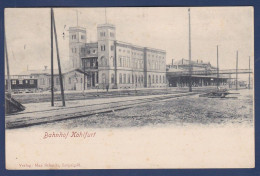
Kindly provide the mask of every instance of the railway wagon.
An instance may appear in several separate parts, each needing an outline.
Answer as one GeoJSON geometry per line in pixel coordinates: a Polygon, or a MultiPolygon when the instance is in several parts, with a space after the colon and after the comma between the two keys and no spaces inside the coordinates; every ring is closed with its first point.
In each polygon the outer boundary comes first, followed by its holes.
{"type": "MultiPolygon", "coordinates": [[[[38,88],[37,79],[11,79],[11,88],[12,92],[17,93],[24,93],[22,92],[28,93],[35,92],[38,88]]],[[[7,79],[5,82],[5,89],[7,92],[8,88],[7,79]]]]}

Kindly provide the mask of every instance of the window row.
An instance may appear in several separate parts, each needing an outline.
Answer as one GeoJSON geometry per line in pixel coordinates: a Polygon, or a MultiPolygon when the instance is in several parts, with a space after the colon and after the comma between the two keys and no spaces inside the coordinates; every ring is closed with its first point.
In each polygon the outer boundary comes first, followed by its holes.
{"type": "MultiPolygon", "coordinates": [[[[27,84],[34,84],[35,82],[34,81],[36,80],[25,80],[24,83],[27,84]]],[[[12,85],[16,85],[17,84],[17,80],[12,80],[11,83],[12,85]]],[[[18,80],[18,84],[22,85],[23,84],[23,80],[18,80]]]]}
{"type": "MultiPolygon", "coordinates": [[[[87,54],[91,54],[91,53],[95,54],[96,52],[96,50],[94,49],[92,50],[87,50],[87,54]]],[[[85,50],[84,51],[85,53],[85,50]]]]}
{"type": "MultiPolygon", "coordinates": [[[[40,78],[39,81],[40,81],[40,85],[46,85],[47,84],[46,80],[50,81],[49,82],[49,85],[51,85],[51,78],[45,79],[47,78],[40,78]]],[[[57,78],[55,79],[54,80],[57,86],[58,85],[60,84],[59,77],[55,77],[57,78]]]]}
{"type": "MultiPolygon", "coordinates": [[[[105,37],[106,36],[106,32],[102,32],[104,31],[100,32],[100,37],[105,37]]],[[[110,32],[110,37],[115,37],[115,34],[112,32],[110,32]]]]}
{"type": "MultiPolygon", "coordinates": [[[[119,77],[119,84],[132,84],[130,83],[143,84],[144,82],[144,77],[142,75],[136,76],[138,75],[133,75],[131,76],[130,74],[121,74],[120,72],[119,77]],[[132,77],[132,80],[131,78],[132,77]]],[[[114,81],[114,74],[112,74],[111,77],[111,83],[114,83],[115,79],[114,81]]]]}
{"type": "Polygon", "coordinates": [[[157,76],[153,75],[151,76],[150,74],[148,77],[148,84],[152,84],[151,83],[153,84],[157,83],[155,84],[161,83],[165,83],[165,76],[161,76],[160,74],[160,76],[156,75],[157,76]]]}
{"type": "MultiPolygon", "coordinates": [[[[72,40],[77,39],[77,35],[75,34],[73,35],[71,35],[72,40]]],[[[85,35],[81,35],[81,39],[84,40],[85,39],[85,35]]]]}
{"type": "Polygon", "coordinates": [[[148,62],[148,67],[151,69],[156,70],[160,70],[163,64],[161,61],[161,63],[156,61],[152,61],[148,62]]]}
{"type": "Polygon", "coordinates": [[[70,77],[68,79],[68,83],[71,84],[72,84],[72,79],[74,83],[80,83],[78,82],[83,83],[83,78],[79,78],[81,79],[77,78],[73,79],[70,77]]]}
{"type": "Polygon", "coordinates": [[[165,57],[156,55],[150,54],[148,54],[148,57],[150,57],[150,56],[154,58],[154,57],[157,58],[162,59],[160,58],[165,59],[163,58],[165,57]]]}

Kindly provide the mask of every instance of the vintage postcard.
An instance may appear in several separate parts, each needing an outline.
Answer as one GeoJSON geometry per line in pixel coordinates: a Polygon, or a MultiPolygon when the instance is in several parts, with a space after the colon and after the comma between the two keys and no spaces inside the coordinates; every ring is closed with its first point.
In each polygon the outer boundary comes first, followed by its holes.
{"type": "Polygon", "coordinates": [[[11,170],[78,169],[125,169],[190,168],[255,168],[254,125],[254,7],[239,7],[152,7],[78,8],[5,8],[5,114],[6,142],[6,169],[11,170]]]}

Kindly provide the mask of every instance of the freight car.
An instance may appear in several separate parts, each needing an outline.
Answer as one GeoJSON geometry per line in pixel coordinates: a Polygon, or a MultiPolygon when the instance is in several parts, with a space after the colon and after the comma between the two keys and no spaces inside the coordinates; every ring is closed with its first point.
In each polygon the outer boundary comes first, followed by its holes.
{"type": "MultiPolygon", "coordinates": [[[[11,89],[13,93],[32,93],[37,91],[38,87],[37,79],[11,79],[11,89]]],[[[7,92],[8,88],[7,79],[5,82],[5,89],[7,92]]]]}

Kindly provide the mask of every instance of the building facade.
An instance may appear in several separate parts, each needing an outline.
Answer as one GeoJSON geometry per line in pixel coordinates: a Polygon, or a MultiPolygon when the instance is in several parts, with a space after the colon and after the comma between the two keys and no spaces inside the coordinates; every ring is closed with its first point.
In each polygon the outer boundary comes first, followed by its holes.
{"type": "MultiPolygon", "coordinates": [[[[116,27],[111,24],[101,24],[97,26],[97,42],[87,42],[87,32],[86,28],[80,27],[69,27],[69,68],[63,69],[62,67],[62,74],[64,90],[82,90],[94,88],[124,89],[135,88],[158,88],[166,86],[166,52],[162,50],[139,46],[116,40],[116,27]]],[[[28,70],[20,74],[37,80],[34,85],[40,90],[51,90],[51,70],[46,67],[42,70],[28,70]]],[[[60,90],[60,83],[58,70],[54,70],[54,90],[60,90]]],[[[19,84],[19,80],[17,83],[13,81],[14,84],[19,84]]]]}
{"type": "Polygon", "coordinates": [[[190,78],[193,87],[211,86],[222,85],[226,85],[230,83],[231,75],[229,74],[221,74],[217,75],[217,68],[211,65],[210,62],[206,63],[205,64],[202,60],[192,61],[191,62],[191,66],[189,65],[189,60],[183,59],[176,61],[172,60],[172,64],[168,65],[167,66],[167,78],[170,87],[187,87],[189,86],[190,78]],[[190,66],[192,74],[189,73],[190,66]]]}
{"type": "Polygon", "coordinates": [[[83,88],[93,88],[98,86],[100,88],[118,88],[120,89],[149,87],[153,88],[166,87],[166,52],[162,50],[138,46],[128,43],[116,40],[116,29],[114,25],[110,24],[102,24],[97,26],[97,42],[93,43],[87,43],[86,33],[86,29],[81,27],[71,27],[69,30],[69,48],[70,62],[73,68],[82,70],[85,77],[83,83],[83,88]]]}

